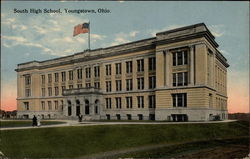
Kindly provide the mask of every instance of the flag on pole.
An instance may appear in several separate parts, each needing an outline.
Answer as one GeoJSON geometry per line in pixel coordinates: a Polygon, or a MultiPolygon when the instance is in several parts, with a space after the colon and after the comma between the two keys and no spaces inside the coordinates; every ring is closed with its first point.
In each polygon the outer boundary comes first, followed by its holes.
{"type": "Polygon", "coordinates": [[[89,23],[82,23],[84,24],[79,24],[74,27],[73,37],[74,36],[75,36],[82,33],[88,33],[89,31],[89,23]]]}

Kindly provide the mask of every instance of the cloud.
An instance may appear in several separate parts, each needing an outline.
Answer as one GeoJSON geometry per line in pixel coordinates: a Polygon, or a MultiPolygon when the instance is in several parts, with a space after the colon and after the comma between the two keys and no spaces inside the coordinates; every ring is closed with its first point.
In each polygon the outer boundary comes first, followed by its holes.
{"type": "Polygon", "coordinates": [[[17,25],[13,24],[12,27],[13,29],[26,30],[28,27],[24,25],[17,25]]]}
{"type": "Polygon", "coordinates": [[[220,37],[224,35],[225,33],[224,29],[225,31],[225,29],[224,25],[209,25],[208,28],[215,37],[220,37]]]}
{"type": "Polygon", "coordinates": [[[229,52],[225,50],[221,49],[218,50],[224,55],[229,55],[229,52]]]}
{"type": "Polygon", "coordinates": [[[3,18],[1,23],[5,25],[11,25],[17,20],[14,18],[9,18],[3,19],[7,16],[4,14],[4,17],[2,14],[1,18],[3,18]]]}
{"type": "MultiPolygon", "coordinates": [[[[87,34],[81,34],[73,38],[73,30],[74,26],[84,21],[88,21],[89,20],[78,16],[72,15],[67,15],[47,14],[38,18],[27,17],[24,22],[21,16],[13,18],[11,17],[4,17],[3,21],[7,25],[3,28],[11,30],[4,34],[3,46],[7,48],[18,46],[35,47],[40,49],[32,52],[43,54],[47,54],[57,56],[63,56],[72,54],[84,50],[84,45],[87,49],[87,41],[88,37],[87,34]]],[[[104,40],[106,36],[98,34],[91,34],[91,43],[95,43],[99,41],[104,40]]]]}
{"type": "Polygon", "coordinates": [[[37,26],[33,26],[34,30],[35,28],[36,33],[43,34],[45,34],[49,31],[47,29],[37,26]]]}
{"type": "Polygon", "coordinates": [[[130,38],[131,37],[135,37],[139,32],[140,31],[133,31],[129,33],[130,38]]]}
{"type": "Polygon", "coordinates": [[[123,32],[116,34],[115,33],[115,38],[113,42],[112,41],[110,45],[112,46],[121,44],[131,42],[136,36],[139,32],[140,31],[132,31],[128,33],[123,33],[123,32]]]}

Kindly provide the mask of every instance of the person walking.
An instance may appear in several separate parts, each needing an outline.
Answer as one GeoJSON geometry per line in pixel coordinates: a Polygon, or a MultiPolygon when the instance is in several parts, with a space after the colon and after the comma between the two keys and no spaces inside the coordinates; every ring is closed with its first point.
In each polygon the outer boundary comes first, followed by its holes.
{"type": "Polygon", "coordinates": [[[78,116],[79,122],[82,122],[82,115],[80,113],[78,116]]]}
{"type": "Polygon", "coordinates": [[[41,125],[41,119],[40,115],[38,115],[37,120],[37,126],[40,127],[41,125]]]}
{"type": "Polygon", "coordinates": [[[32,127],[37,126],[37,119],[35,115],[34,114],[32,121],[33,121],[32,126],[34,126],[32,127]]]}

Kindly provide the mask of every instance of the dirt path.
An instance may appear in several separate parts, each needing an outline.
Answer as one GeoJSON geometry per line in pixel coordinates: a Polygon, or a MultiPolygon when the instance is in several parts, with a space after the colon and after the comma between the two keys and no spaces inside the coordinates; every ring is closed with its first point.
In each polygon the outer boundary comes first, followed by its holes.
{"type": "MultiPolygon", "coordinates": [[[[174,157],[171,157],[171,158],[192,159],[218,159],[237,159],[238,156],[242,159],[242,158],[247,156],[248,154],[249,147],[245,145],[239,144],[235,144],[229,145],[231,144],[227,145],[226,146],[226,147],[219,146],[212,148],[208,148],[200,150],[196,150],[191,152],[184,152],[180,153],[174,157]]],[[[77,159],[99,159],[116,158],[120,158],[123,154],[127,154],[136,152],[153,151],[162,148],[174,146],[181,145],[189,144],[197,142],[201,142],[212,141],[210,140],[196,140],[198,141],[188,142],[180,142],[171,144],[167,144],[151,145],[138,147],[114,151],[105,152],[91,155],[78,157],[77,159]]],[[[220,141],[232,139],[239,139],[239,137],[238,137],[234,138],[227,138],[219,140],[215,141],[220,141]]],[[[245,138],[243,139],[249,140],[249,136],[244,136],[246,137],[240,137],[241,138],[245,138]]],[[[166,156],[162,158],[169,158],[168,156],[166,156]]]]}

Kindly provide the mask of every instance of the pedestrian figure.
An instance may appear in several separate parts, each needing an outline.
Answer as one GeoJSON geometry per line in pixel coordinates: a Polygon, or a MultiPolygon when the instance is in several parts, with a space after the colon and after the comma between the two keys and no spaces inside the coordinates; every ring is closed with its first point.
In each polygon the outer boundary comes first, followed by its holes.
{"type": "Polygon", "coordinates": [[[32,126],[34,126],[32,127],[37,126],[37,119],[35,115],[34,114],[32,121],[33,121],[32,126]]]}
{"type": "Polygon", "coordinates": [[[80,113],[78,116],[79,122],[82,122],[82,115],[80,113]]]}
{"type": "Polygon", "coordinates": [[[37,126],[40,127],[41,123],[41,119],[40,115],[38,115],[37,120],[37,126]]]}

